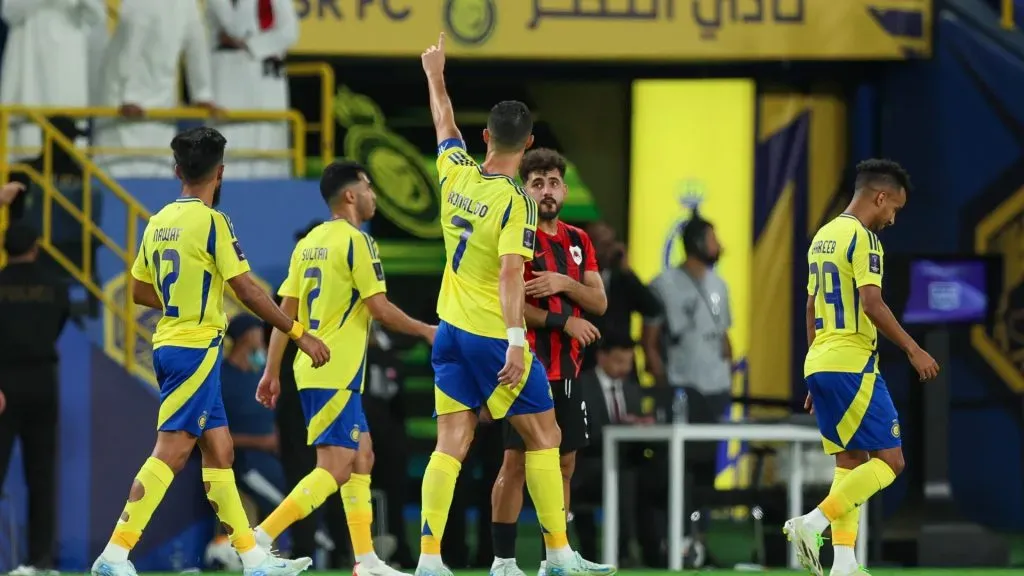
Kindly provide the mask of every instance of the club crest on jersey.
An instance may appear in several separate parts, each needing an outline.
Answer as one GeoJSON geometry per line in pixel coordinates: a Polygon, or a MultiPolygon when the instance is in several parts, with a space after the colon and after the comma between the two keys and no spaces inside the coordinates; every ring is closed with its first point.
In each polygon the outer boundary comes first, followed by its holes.
{"type": "Polygon", "coordinates": [[[900,438],[901,433],[901,429],[898,421],[894,421],[891,428],[891,434],[893,438],[900,438]]]}
{"type": "Polygon", "coordinates": [[[869,269],[871,273],[876,274],[881,274],[881,259],[880,254],[876,253],[869,253],[869,269]]]}
{"type": "Polygon", "coordinates": [[[582,251],[579,246],[570,246],[570,254],[573,260],[577,266],[581,265],[583,258],[582,251]]]}

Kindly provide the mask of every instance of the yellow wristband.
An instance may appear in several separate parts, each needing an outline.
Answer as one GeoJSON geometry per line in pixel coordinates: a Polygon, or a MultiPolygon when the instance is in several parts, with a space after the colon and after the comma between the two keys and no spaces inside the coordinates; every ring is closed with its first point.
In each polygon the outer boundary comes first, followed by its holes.
{"type": "Polygon", "coordinates": [[[302,324],[296,321],[293,324],[291,328],[288,332],[289,337],[293,340],[297,340],[299,338],[304,334],[305,330],[302,324]]]}

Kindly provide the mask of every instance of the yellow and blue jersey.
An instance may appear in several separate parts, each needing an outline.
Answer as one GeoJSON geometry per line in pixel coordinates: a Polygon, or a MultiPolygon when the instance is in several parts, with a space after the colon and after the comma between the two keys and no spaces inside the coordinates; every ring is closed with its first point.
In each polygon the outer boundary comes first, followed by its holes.
{"type": "Polygon", "coordinates": [[[181,198],[166,206],[149,219],[138,253],[131,270],[132,276],[139,281],[153,285],[163,306],[163,315],[157,325],[153,338],[153,349],[168,345],[190,348],[207,348],[225,329],[227,320],[223,305],[224,285],[226,281],[248,272],[250,268],[226,215],[207,206],[199,198],[181,198]]]}
{"type": "MultiPolygon", "coordinates": [[[[843,214],[822,227],[815,235],[808,251],[808,276],[807,293],[814,298],[815,316],[815,338],[806,356],[804,370],[805,376],[819,372],[839,372],[862,373],[877,350],[877,329],[865,313],[860,302],[859,287],[870,285],[882,287],[884,250],[878,237],[851,215],[843,214]]],[[[877,362],[872,362],[872,370],[877,371],[877,362]]]]}
{"type": "Polygon", "coordinates": [[[518,254],[529,260],[533,259],[538,213],[537,203],[508,176],[485,173],[469,155],[460,139],[450,139],[440,143],[437,164],[442,193],[441,222],[447,258],[438,301],[438,316],[451,325],[475,335],[502,339],[506,337],[506,327],[502,314],[498,291],[501,255],[518,254]]]}
{"type": "Polygon", "coordinates": [[[287,278],[279,289],[279,295],[298,299],[298,321],[319,338],[334,352],[329,363],[317,369],[313,369],[311,357],[297,353],[294,364],[294,371],[298,388],[362,391],[371,314],[362,300],[386,291],[385,277],[375,240],[345,220],[339,219],[320,224],[298,243],[292,255],[287,278]]]}

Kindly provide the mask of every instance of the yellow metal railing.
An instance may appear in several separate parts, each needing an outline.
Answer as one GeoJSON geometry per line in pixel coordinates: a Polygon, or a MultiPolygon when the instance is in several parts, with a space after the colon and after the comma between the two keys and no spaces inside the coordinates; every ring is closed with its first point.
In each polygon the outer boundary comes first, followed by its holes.
{"type": "MultiPolygon", "coordinates": [[[[303,116],[295,110],[275,111],[250,110],[238,111],[225,111],[215,116],[207,109],[191,107],[167,109],[148,109],[141,120],[213,120],[220,122],[285,121],[290,125],[293,143],[291,148],[286,150],[262,150],[227,148],[228,158],[286,158],[291,160],[296,177],[304,177],[306,169],[306,122],[303,116]]],[[[3,106],[8,124],[15,118],[41,118],[61,116],[77,119],[110,119],[120,117],[117,109],[112,107],[36,107],[16,105],[3,106]]],[[[167,147],[153,148],[123,148],[86,146],[78,149],[89,155],[111,155],[133,157],[165,157],[169,155],[167,147]]],[[[39,148],[10,148],[8,154],[27,155],[39,154],[39,148]]]]}
{"type": "Polygon", "coordinates": [[[287,72],[290,77],[319,77],[320,81],[321,100],[320,123],[307,123],[306,130],[311,133],[318,132],[320,136],[321,156],[324,167],[334,161],[334,155],[336,124],[334,117],[334,100],[336,88],[336,78],[332,67],[325,62],[310,62],[308,63],[291,63],[287,65],[287,72]]]}
{"type": "Polygon", "coordinates": [[[1015,28],[1015,11],[1014,0],[1002,0],[1001,19],[1001,24],[1004,29],[1011,30],[1015,28]]]}

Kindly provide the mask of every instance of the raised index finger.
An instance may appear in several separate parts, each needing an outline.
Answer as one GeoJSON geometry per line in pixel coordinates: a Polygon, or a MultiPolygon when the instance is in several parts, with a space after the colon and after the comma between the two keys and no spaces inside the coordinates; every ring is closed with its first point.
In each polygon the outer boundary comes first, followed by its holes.
{"type": "Polygon", "coordinates": [[[439,38],[437,46],[440,50],[444,48],[445,39],[445,35],[443,31],[439,34],[439,38]]]}

